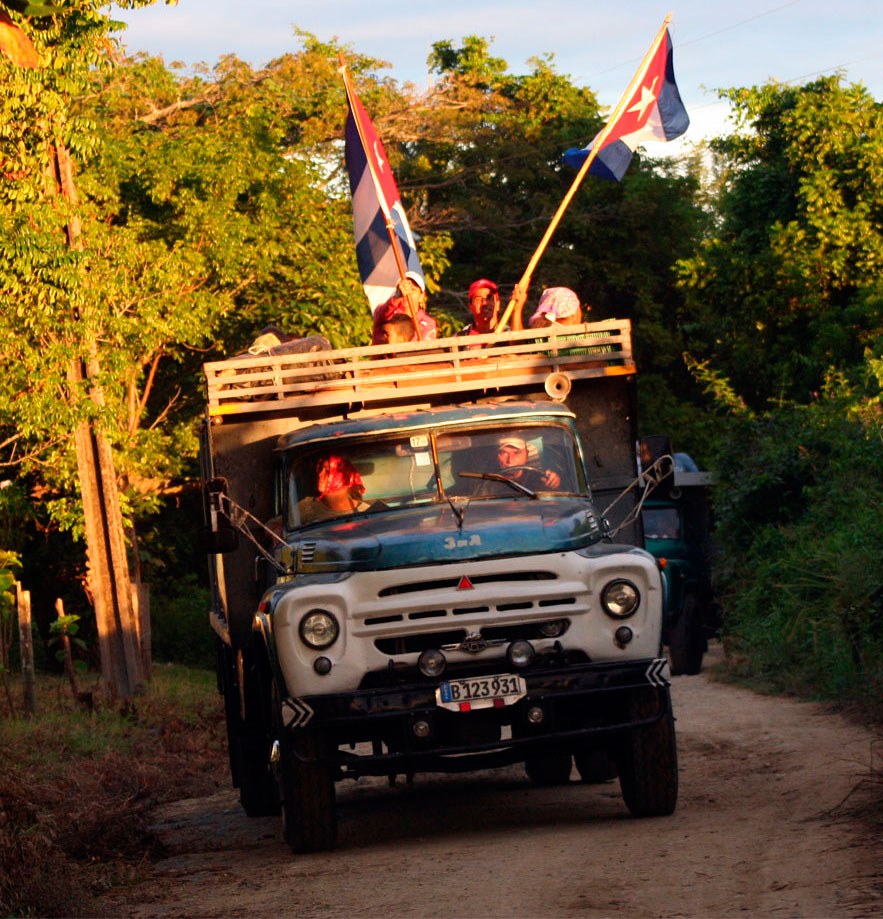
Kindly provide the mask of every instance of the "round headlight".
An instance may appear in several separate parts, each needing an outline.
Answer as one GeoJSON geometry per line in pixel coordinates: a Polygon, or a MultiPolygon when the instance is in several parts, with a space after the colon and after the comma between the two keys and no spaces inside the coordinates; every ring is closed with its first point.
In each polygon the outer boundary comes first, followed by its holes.
{"type": "Polygon", "coordinates": [[[328,647],[337,639],[339,632],[338,623],[332,614],[323,610],[314,609],[307,613],[301,620],[299,629],[301,637],[305,644],[313,648],[319,649],[328,647]]]}
{"type": "Polygon", "coordinates": [[[638,589],[630,581],[618,579],[608,583],[601,592],[601,603],[606,613],[612,617],[620,619],[630,617],[637,609],[640,602],[640,595],[638,589]]]}

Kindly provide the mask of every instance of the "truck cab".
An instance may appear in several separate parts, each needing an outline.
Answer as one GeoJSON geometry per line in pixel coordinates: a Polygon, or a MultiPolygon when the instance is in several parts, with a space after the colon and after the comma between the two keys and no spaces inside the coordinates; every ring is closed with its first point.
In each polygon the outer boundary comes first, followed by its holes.
{"type": "Polygon", "coordinates": [[[494,336],[494,349],[478,356],[453,339],[401,347],[382,364],[364,364],[380,346],[322,355],[333,362],[321,381],[305,362],[260,368],[247,362],[236,393],[227,367],[219,369],[202,441],[210,556],[221,690],[224,694],[234,782],[248,814],[282,811],[284,837],[297,852],[333,846],[336,828],[334,783],[363,776],[466,771],[521,763],[536,783],[567,782],[574,762],[586,780],[600,754],[615,764],[628,810],[639,816],[672,813],[677,799],[676,747],[669,691],[662,658],[663,582],[656,558],[635,543],[611,538],[613,528],[631,539],[638,530],[636,505],[618,503],[614,523],[603,515],[598,496],[634,479],[632,366],[621,324],[618,350],[606,328],[601,347],[587,325],[585,346],[606,349],[558,355],[554,329],[539,343],[536,330],[494,336]],[[254,397],[255,377],[267,372],[276,398],[254,397]],[[233,528],[246,537],[238,546],[219,537],[233,528]],[[595,493],[590,469],[603,470],[595,493]],[[588,446],[581,429],[595,428],[588,446]]]}

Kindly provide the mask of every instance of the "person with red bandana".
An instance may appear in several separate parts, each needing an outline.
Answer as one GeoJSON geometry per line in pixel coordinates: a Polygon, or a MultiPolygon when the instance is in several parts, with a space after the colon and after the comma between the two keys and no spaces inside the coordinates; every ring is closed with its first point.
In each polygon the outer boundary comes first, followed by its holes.
{"type": "Polygon", "coordinates": [[[317,495],[304,498],[299,502],[298,509],[301,523],[309,523],[365,511],[370,507],[369,503],[362,500],[365,489],[361,476],[348,459],[338,455],[330,455],[321,458],[317,464],[317,495]]]}

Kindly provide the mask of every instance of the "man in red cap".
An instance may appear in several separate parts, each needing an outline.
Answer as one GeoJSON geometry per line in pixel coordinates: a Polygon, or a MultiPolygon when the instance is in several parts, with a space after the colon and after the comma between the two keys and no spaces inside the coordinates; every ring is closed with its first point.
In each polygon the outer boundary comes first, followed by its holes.
{"type": "MultiPolygon", "coordinates": [[[[498,287],[493,281],[481,278],[469,285],[468,304],[473,320],[457,334],[461,335],[476,335],[494,332],[500,316],[500,299],[498,287]]],[[[512,316],[511,329],[522,330],[522,307],[526,298],[517,287],[513,293],[516,302],[512,316]]]]}

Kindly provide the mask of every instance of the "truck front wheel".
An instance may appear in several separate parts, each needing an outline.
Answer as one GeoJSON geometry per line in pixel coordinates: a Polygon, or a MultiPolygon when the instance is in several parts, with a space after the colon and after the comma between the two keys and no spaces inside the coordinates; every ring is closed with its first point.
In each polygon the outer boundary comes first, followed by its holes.
{"type": "MultiPolygon", "coordinates": [[[[663,816],[670,815],[675,809],[678,792],[678,772],[674,721],[670,706],[667,704],[667,711],[661,719],[650,725],[629,731],[618,745],[617,764],[623,798],[632,815],[638,817],[663,816]]],[[[651,717],[658,709],[659,701],[654,690],[633,693],[629,700],[629,715],[632,720],[640,720],[651,717]]]]}
{"type": "Polygon", "coordinates": [[[279,758],[277,769],[284,838],[296,854],[331,849],[335,844],[337,824],[335,791],[331,766],[319,760],[328,750],[317,732],[303,730],[294,735],[289,731],[283,731],[279,740],[279,758]]]}

